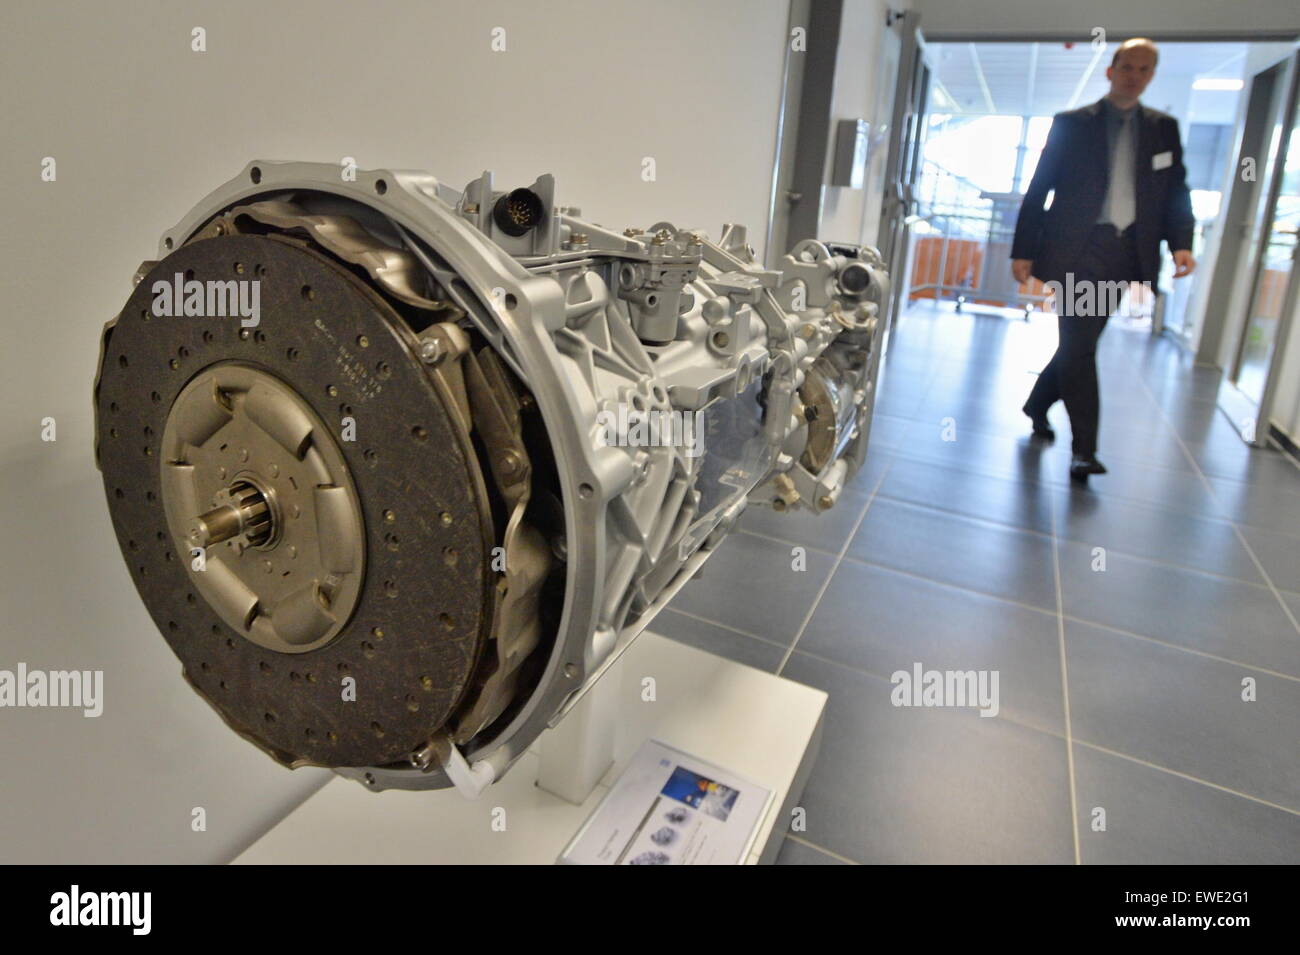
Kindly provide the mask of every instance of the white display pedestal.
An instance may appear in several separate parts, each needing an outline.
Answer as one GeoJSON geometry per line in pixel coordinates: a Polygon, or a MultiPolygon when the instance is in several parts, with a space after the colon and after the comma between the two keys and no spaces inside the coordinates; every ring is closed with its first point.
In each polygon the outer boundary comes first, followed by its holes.
{"type": "MultiPolygon", "coordinates": [[[[498,781],[472,802],[455,790],[370,792],[354,781],[335,777],[237,858],[235,864],[552,864],[643,741],[650,737],[772,789],[775,794],[746,864],[769,863],[775,859],[792,809],[797,805],[819,747],[826,693],[646,632],[639,637],[591,692],[600,693],[594,712],[612,713],[616,724],[614,762],[580,806],[537,786],[541,756],[536,744],[498,781]],[[643,701],[643,685],[647,676],[655,680],[655,701],[643,701]]],[[[545,750],[550,734],[562,735],[570,717],[583,717],[584,700],[556,727],[537,742],[545,750]]],[[[554,768],[554,755],[548,751],[548,771],[554,768]]]]}

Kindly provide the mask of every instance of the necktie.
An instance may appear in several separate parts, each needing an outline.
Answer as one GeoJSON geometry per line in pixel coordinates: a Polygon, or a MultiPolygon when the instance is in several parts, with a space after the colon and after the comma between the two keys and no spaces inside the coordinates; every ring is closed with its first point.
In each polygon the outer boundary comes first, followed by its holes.
{"type": "Polygon", "coordinates": [[[1134,113],[1130,111],[1121,121],[1117,133],[1110,169],[1106,208],[1108,221],[1121,231],[1133,223],[1135,216],[1134,180],[1135,170],[1134,113]]]}

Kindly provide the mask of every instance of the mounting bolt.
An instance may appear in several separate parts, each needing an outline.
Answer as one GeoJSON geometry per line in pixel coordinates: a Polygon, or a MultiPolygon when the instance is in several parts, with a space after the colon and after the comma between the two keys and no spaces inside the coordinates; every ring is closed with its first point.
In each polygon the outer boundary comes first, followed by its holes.
{"type": "Polygon", "coordinates": [[[435,365],[440,362],[445,355],[445,349],[440,339],[434,338],[426,338],[421,341],[419,348],[419,356],[424,363],[435,365]]]}
{"type": "Polygon", "coordinates": [[[800,494],[796,489],[793,481],[788,474],[782,473],[772,480],[776,490],[772,504],[773,509],[779,512],[785,511],[800,500],[800,494]]]}
{"type": "Polygon", "coordinates": [[[509,479],[516,478],[520,473],[522,466],[522,461],[517,453],[513,450],[508,450],[502,456],[500,460],[500,466],[503,476],[509,479]]]}

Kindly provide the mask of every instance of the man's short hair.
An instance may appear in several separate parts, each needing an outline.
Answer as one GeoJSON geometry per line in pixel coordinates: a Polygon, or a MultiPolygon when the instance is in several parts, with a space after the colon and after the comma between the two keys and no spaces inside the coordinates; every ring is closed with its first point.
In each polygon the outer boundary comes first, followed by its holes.
{"type": "Polygon", "coordinates": [[[1147,48],[1151,50],[1155,58],[1153,62],[1153,69],[1158,63],[1158,50],[1154,42],[1147,38],[1140,37],[1129,39],[1120,44],[1113,55],[1111,67],[1116,66],[1120,57],[1123,52],[1136,48],[1147,48]]]}

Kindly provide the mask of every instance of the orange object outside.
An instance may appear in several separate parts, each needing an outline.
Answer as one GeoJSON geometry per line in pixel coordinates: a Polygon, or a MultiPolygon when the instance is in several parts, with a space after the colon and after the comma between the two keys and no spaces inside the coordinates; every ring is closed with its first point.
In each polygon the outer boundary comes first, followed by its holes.
{"type": "MultiPolygon", "coordinates": [[[[943,261],[943,285],[950,287],[962,286],[973,287],[978,281],[982,268],[985,244],[982,240],[948,239],[947,260],[943,259],[943,237],[923,237],[916,240],[910,288],[914,289],[921,285],[939,285],[939,264],[943,261]]],[[[1046,294],[1046,285],[1032,277],[1030,282],[1019,285],[1019,292],[1024,295],[1040,298],[1046,294]]],[[[937,289],[932,287],[909,292],[909,299],[938,298],[937,289]]],[[[970,300],[976,304],[1016,307],[1016,303],[977,298],[970,300]]],[[[1041,301],[1036,307],[1040,310],[1048,311],[1046,303],[1041,301]]],[[[1004,265],[1010,271],[1009,258],[1004,265]]]]}

